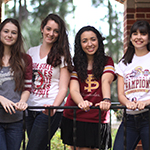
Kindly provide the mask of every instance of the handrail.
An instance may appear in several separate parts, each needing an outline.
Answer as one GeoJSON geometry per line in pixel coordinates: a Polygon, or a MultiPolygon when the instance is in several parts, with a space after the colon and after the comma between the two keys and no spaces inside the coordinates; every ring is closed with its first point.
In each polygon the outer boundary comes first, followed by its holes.
{"type": "MultiPolygon", "coordinates": [[[[74,150],[75,150],[76,146],[76,131],[75,133],[76,129],[76,109],[81,109],[77,106],[51,106],[47,107],[41,106],[28,106],[27,110],[28,109],[49,109],[48,120],[48,125],[50,128],[50,109],[74,109],[73,124],[74,122],[73,131],[75,132],[73,132],[74,150]]],[[[112,106],[111,104],[110,109],[124,109],[124,117],[125,115],[124,120],[124,150],[126,150],[126,108],[127,110],[126,106],[119,105],[121,104],[117,102],[112,102],[112,106]]],[[[23,150],[25,150],[25,112],[24,110],[23,117],[23,123],[24,131],[23,146],[23,150]]],[[[99,120],[101,120],[101,111],[99,107],[100,106],[91,106],[90,109],[99,109],[99,120]]],[[[49,133],[48,140],[49,144],[47,148],[49,150],[51,150],[51,144],[50,142],[52,141],[49,141],[50,137],[50,129],[49,127],[49,131],[48,135],[49,133]]],[[[145,108],[149,109],[149,117],[150,115],[150,105],[145,107],[145,108]]],[[[99,137],[101,140],[100,133],[101,131],[99,129],[99,137]]],[[[149,130],[150,128],[150,118],[149,120],[149,130]]],[[[99,121],[99,128],[101,124],[101,121],[99,121]]],[[[99,150],[101,150],[101,145],[99,145],[99,150]]],[[[0,105],[0,109],[3,109],[2,105],[1,107],[0,105]]],[[[150,150],[150,142],[149,144],[149,150],[150,150]]],[[[149,131],[149,137],[150,135],[150,129],[149,131]]]]}

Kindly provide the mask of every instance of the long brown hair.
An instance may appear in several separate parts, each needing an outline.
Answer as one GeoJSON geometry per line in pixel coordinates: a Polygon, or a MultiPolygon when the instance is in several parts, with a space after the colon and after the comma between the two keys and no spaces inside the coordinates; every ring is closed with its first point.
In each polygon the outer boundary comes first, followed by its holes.
{"type": "Polygon", "coordinates": [[[105,54],[103,41],[103,37],[102,36],[97,29],[92,26],[83,26],[77,33],[75,39],[75,44],[74,46],[75,54],[73,58],[73,61],[79,78],[80,76],[81,80],[81,81],[85,81],[85,80],[87,77],[87,70],[88,62],[86,53],[83,50],[81,44],[81,34],[86,31],[91,31],[95,33],[98,39],[98,48],[94,55],[94,59],[92,71],[93,74],[96,79],[99,79],[102,75],[104,67],[106,64],[108,60],[108,58],[105,54]]]}
{"type": "Polygon", "coordinates": [[[64,56],[65,63],[67,63],[67,68],[69,72],[72,72],[73,68],[71,60],[71,56],[70,52],[69,47],[68,35],[67,35],[65,22],[57,15],[55,14],[50,14],[42,21],[41,25],[41,29],[43,29],[46,25],[49,20],[53,20],[58,24],[59,28],[59,34],[58,38],[54,44],[53,45],[48,55],[47,62],[47,64],[49,64],[53,66],[54,67],[56,67],[61,64],[61,56],[64,56]]]}
{"type": "MultiPolygon", "coordinates": [[[[25,63],[25,51],[23,45],[23,40],[21,32],[20,26],[17,20],[12,18],[8,18],[4,20],[0,25],[0,32],[1,32],[3,28],[6,24],[10,22],[14,24],[17,27],[18,31],[18,35],[17,40],[10,48],[11,52],[11,56],[9,60],[10,67],[12,71],[13,72],[14,72],[15,87],[15,91],[20,91],[24,89],[24,79],[25,63]]],[[[1,41],[0,39],[0,68],[4,67],[3,66],[3,62],[2,59],[4,55],[4,45],[1,41]]]]}

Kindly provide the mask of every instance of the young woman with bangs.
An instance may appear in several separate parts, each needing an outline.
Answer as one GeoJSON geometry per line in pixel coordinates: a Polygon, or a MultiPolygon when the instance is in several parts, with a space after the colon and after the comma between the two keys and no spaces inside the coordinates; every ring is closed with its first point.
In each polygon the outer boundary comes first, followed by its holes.
{"type": "MultiPolygon", "coordinates": [[[[149,148],[149,113],[148,109],[145,109],[145,106],[150,105],[150,83],[149,85],[150,76],[150,26],[148,22],[143,20],[139,20],[141,21],[136,21],[132,26],[130,30],[130,33],[129,44],[126,52],[120,61],[116,68],[116,72],[118,75],[118,98],[121,104],[127,107],[127,113],[126,118],[127,116],[126,131],[126,144],[127,150],[133,150],[137,147],[136,146],[141,139],[142,143],[143,150],[148,150],[149,148]]],[[[114,150],[123,150],[124,148],[124,122],[122,121],[117,133],[114,145],[114,150]]]]}

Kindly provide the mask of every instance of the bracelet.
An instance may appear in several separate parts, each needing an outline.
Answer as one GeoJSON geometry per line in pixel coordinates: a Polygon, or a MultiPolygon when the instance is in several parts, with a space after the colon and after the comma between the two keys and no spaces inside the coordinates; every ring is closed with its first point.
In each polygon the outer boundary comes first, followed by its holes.
{"type": "Polygon", "coordinates": [[[104,100],[108,100],[111,101],[111,99],[109,98],[103,98],[103,102],[104,100]]]}

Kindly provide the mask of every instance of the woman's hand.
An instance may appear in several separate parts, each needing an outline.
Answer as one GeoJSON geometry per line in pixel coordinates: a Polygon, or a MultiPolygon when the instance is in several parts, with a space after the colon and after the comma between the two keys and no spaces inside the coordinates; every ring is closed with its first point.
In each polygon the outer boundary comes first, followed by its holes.
{"type": "Polygon", "coordinates": [[[125,105],[127,108],[128,109],[135,110],[137,107],[136,102],[132,101],[134,102],[132,102],[128,100],[125,104],[125,105]]]}
{"type": "Polygon", "coordinates": [[[105,101],[101,101],[100,103],[95,104],[95,106],[99,106],[99,107],[102,111],[105,110],[106,111],[110,109],[111,104],[110,100],[103,100],[105,101]]]}
{"type": "Polygon", "coordinates": [[[16,103],[16,105],[15,109],[21,111],[23,111],[27,109],[28,105],[26,102],[25,102],[20,101],[16,103]]]}
{"type": "MultiPolygon", "coordinates": [[[[56,109],[50,109],[50,115],[52,116],[56,113],[56,109]]],[[[49,109],[46,109],[42,111],[45,115],[49,115],[49,109]]],[[[49,107],[54,105],[51,105],[45,104],[44,107],[49,107]]]]}
{"type": "Polygon", "coordinates": [[[81,102],[78,104],[78,106],[81,110],[82,109],[87,112],[88,110],[89,112],[90,108],[93,104],[93,103],[86,100],[81,102]]]}
{"type": "Polygon", "coordinates": [[[144,101],[137,101],[136,104],[136,108],[140,110],[143,110],[145,108],[146,104],[144,101]]]}
{"type": "Polygon", "coordinates": [[[12,114],[12,113],[16,113],[15,108],[17,108],[17,105],[13,102],[4,97],[1,97],[0,102],[6,112],[12,114]]]}

